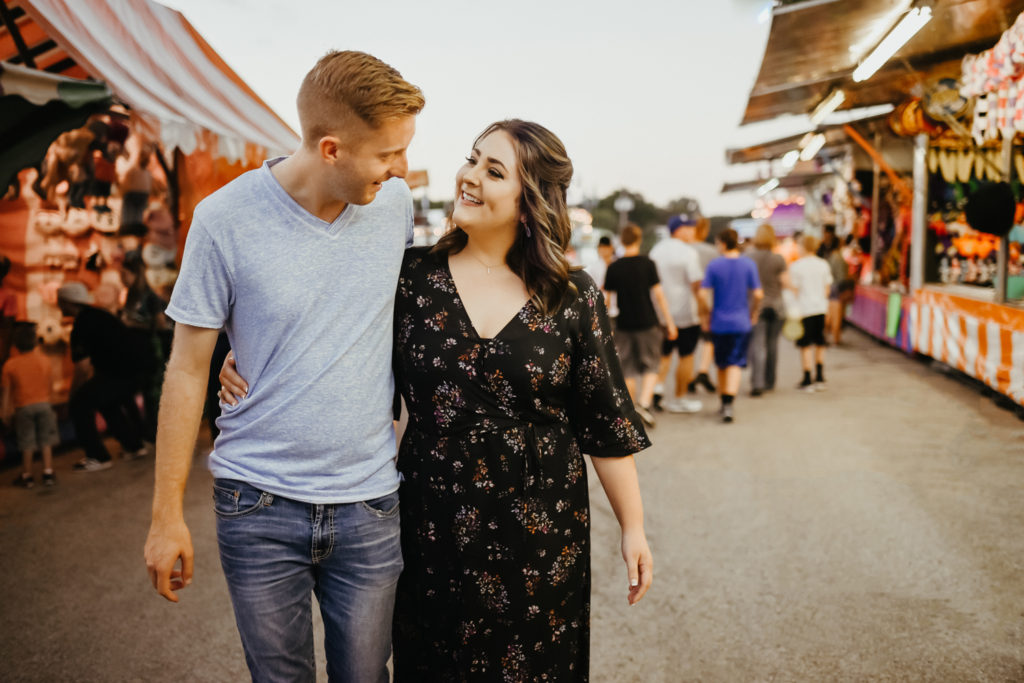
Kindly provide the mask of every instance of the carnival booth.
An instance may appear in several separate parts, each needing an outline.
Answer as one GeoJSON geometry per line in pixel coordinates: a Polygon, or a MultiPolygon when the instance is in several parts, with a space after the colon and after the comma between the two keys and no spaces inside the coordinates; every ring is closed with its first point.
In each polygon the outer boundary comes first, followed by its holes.
{"type": "Polygon", "coordinates": [[[181,14],[149,0],[0,0],[0,196],[0,251],[13,265],[2,286],[13,294],[19,319],[35,322],[56,365],[65,363],[68,331],[56,306],[56,289],[66,281],[80,280],[91,290],[95,304],[116,311],[124,291],[119,268],[126,251],[141,250],[147,283],[159,295],[168,297],[194,207],[205,196],[270,156],[288,153],[298,144],[298,137],[219,56],[181,14]]]}
{"type": "MultiPolygon", "coordinates": [[[[827,138],[809,155],[805,138],[795,153],[821,165],[833,164],[845,136],[848,173],[832,169],[837,182],[849,188],[848,202],[835,216],[839,235],[852,235],[863,255],[849,320],[883,342],[939,360],[977,379],[1024,411],[1024,281],[1022,269],[1024,152],[1019,147],[1024,124],[1024,1],[992,0],[955,1],[865,0],[856,3],[785,1],[774,7],[771,31],[761,71],[748,102],[744,123],[768,120],[784,114],[809,114],[816,129],[807,134],[827,138]],[[839,121],[841,110],[885,106],[885,115],[839,121]]],[[[790,170],[775,164],[760,182],[784,187],[790,170]]],[[[760,200],[771,200],[771,189],[760,200]]]]}

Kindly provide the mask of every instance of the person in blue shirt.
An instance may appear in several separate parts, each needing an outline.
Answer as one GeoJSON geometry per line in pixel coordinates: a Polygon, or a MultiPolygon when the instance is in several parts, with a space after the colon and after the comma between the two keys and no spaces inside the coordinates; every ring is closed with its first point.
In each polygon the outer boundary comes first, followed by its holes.
{"type": "Polygon", "coordinates": [[[734,418],[733,404],[740,385],[741,369],[747,365],[747,355],[753,324],[757,321],[763,294],[756,264],[749,258],[742,256],[738,248],[738,233],[730,228],[720,232],[715,241],[722,255],[708,265],[701,286],[700,295],[706,308],[711,310],[710,327],[714,349],[715,363],[718,368],[719,386],[721,401],[720,413],[724,422],[731,423],[734,418]]]}

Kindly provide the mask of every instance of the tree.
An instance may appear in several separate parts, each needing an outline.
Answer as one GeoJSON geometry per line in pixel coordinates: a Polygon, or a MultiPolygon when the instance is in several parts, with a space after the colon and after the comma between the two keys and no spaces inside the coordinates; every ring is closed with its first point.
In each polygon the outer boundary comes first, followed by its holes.
{"type": "Polygon", "coordinates": [[[594,226],[608,230],[615,234],[619,233],[619,213],[615,208],[615,200],[623,194],[633,200],[634,207],[627,215],[628,220],[646,231],[658,225],[663,225],[668,219],[668,212],[646,201],[642,194],[624,188],[615,191],[608,195],[598,200],[591,212],[594,218],[594,226]]]}
{"type": "Polygon", "coordinates": [[[687,197],[681,197],[671,201],[666,205],[665,209],[670,216],[684,213],[691,214],[702,215],[700,207],[699,201],[695,199],[687,197]]]}

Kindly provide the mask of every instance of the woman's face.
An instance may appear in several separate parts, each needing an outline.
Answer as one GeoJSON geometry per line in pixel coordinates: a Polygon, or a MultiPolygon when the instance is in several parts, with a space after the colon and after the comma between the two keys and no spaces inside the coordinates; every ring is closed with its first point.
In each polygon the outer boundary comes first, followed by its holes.
{"type": "Polygon", "coordinates": [[[515,230],[521,216],[519,204],[522,188],[517,168],[516,152],[511,137],[505,132],[498,129],[480,140],[456,175],[456,197],[453,217],[454,223],[467,232],[499,230],[508,228],[515,230]]]}

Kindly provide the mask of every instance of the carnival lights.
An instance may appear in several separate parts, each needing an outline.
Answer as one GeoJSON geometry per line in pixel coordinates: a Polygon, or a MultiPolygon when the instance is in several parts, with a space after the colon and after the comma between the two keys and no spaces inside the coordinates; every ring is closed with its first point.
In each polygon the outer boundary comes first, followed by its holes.
{"type": "Polygon", "coordinates": [[[821,133],[813,135],[807,142],[800,153],[799,159],[803,161],[807,161],[813,158],[824,145],[826,141],[825,135],[821,133]]]}
{"type": "Polygon", "coordinates": [[[931,8],[927,6],[911,9],[896,26],[863,62],[854,71],[852,78],[855,82],[861,82],[869,78],[882,66],[926,24],[931,20],[932,14],[931,8]]]}
{"type": "Polygon", "coordinates": [[[773,177],[758,188],[756,192],[757,196],[763,196],[772,190],[779,186],[780,182],[779,178],[773,177]]]}
{"type": "Polygon", "coordinates": [[[841,89],[837,89],[820,102],[810,115],[810,121],[812,125],[817,126],[830,114],[836,110],[845,100],[845,92],[841,89]]]}

